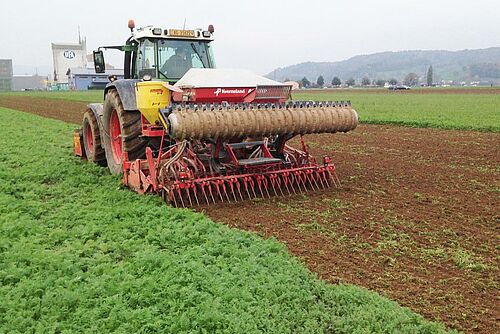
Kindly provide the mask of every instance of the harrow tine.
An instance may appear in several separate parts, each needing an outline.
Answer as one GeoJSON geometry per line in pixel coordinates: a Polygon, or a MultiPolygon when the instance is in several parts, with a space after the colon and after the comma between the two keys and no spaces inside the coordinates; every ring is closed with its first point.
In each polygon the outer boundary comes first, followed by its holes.
{"type": "Polygon", "coordinates": [[[229,197],[227,193],[227,191],[224,180],[220,180],[220,182],[223,192],[225,195],[228,202],[229,203],[231,203],[229,197]]]}
{"type": "Polygon", "coordinates": [[[284,194],[282,189],[281,182],[282,181],[280,177],[280,175],[276,175],[275,182],[276,180],[276,184],[281,194],[281,196],[285,197],[284,196],[284,194]]]}
{"type": "Polygon", "coordinates": [[[197,194],[196,184],[194,183],[192,183],[192,187],[194,196],[197,204],[199,206],[200,204],[198,199],[197,194]]]}
{"type": "Polygon", "coordinates": [[[200,184],[202,192],[202,193],[205,199],[207,204],[210,205],[210,203],[207,196],[205,189],[205,184],[204,182],[200,184]]]}
{"type": "Polygon", "coordinates": [[[185,205],[183,199],[182,193],[180,187],[175,188],[177,189],[177,194],[179,195],[182,205],[183,208],[185,208],[185,205]]]}
{"type": "Polygon", "coordinates": [[[292,190],[295,195],[297,194],[295,190],[294,184],[296,181],[296,176],[294,174],[290,174],[290,186],[292,190]]]}
{"type": "Polygon", "coordinates": [[[275,196],[278,196],[278,194],[275,187],[276,180],[274,179],[276,179],[276,175],[272,174],[270,175],[271,185],[273,190],[275,194],[275,196]]]}
{"type": "Polygon", "coordinates": [[[259,176],[257,176],[257,182],[260,192],[262,196],[263,198],[264,196],[261,185],[261,181],[259,176]]]}
{"type": "Polygon", "coordinates": [[[304,176],[304,181],[306,184],[306,186],[308,182],[313,191],[315,190],[313,185],[310,179],[309,171],[304,171],[303,178],[304,176]]]}
{"type": "Polygon", "coordinates": [[[323,174],[324,179],[326,183],[329,186],[327,187],[331,187],[330,182],[327,180],[331,179],[331,178],[330,174],[328,170],[325,170],[323,174]]]}
{"type": "Polygon", "coordinates": [[[217,181],[214,181],[213,183],[217,191],[217,195],[218,194],[221,201],[223,202],[223,198],[221,192],[219,188],[219,185],[217,181]]]}
{"type": "MultiPolygon", "coordinates": [[[[334,178],[333,177],[330,171],[328,171],[327,174],[327,179],[330,180],[333,185],[334,186],[336,187],[337,185],[334,178]]],[[[330,182],[329,183],[330,185],[330,182]]]]}
{"type": "Polygon", "coordinates": [[[296,181],[299,187],[300,192],[303,193],[307,192],[307,188],[306,188],[304,184],[304,189],[302,192],[302,187],[303,183],[302,178],[302,174],[299,172],[297,172],[297,176],[296,181]]]}
{"type": "Polygon", "coordinates": [[[217,189],[217,193],[219,194],[219,199],[220,197],[221,202],[224,202],[224,197],[222,196],[222,192],[219,186],[219,182],[217,181],[216,180],[216,184],[215,188],[217,189]]]}
{"type": "Polygon", "coordinates": [[[294,181],[297,185],[299,189],[299,192],[302,193],[303,193],[300,185],[300,177],[299,172],[295,172],[294,179],[294,181]]]}
{"type": "Polygon", "coordinates": [[[245,189],[248,195],[248,199],[249,197],[251,200],[251,196],[250,193],[248,189],[248,181],[246,177],[243,180],[245,189]]]}
{"type": "Polygon", "coordinates": [[[338,187],[341,187],[341,182],[335,170],[333,173],[335,176],[335,178],[337,182],[338,187]]]}
{"type": "Polygon", "coordinates": [[[335,170],[331,171],[328,171],[328,175],[332,182],[335,187],[339,187],[340,180],[338,180],[338,178],[336,174],[335,170]]]}
{"type": "Polygon", "coordinates": [[[257,177],[259,188],[262,198],[266,198],[266,194],[267,190],[265,182],[264,183],[265,177],[261,175],[257,176],[257,177]]]}
{"type": "Polygon", "coordinates": [[[320,189],[317,183],[317,182],[314,177],[314,171],[311,171],[311,173],[309,173],[309,178],[313,181],[315,186],[316,186],[315,190],[319,190],[320,189]]]}
{"type": "Polygon", "coordinates": [[[242,201],[244,200],[241,192],[241,188],[240,190],[241,186],[239,180],[240,179],[235,179],[236,187],[240,196],[240,197],[242,201]]]}
{"type": "Polygon", "coordinates": [[[317,177],[319,180],[323,189],[325,189],[325,187],[322,179],[322,175],[323,171],[321,170],[317,172],[317,177]]]}
{"type": "Polygon", "coordinates": [[[253,180],[249,177],[245,177],[245,179],[244,180],[246,189],[248,196],[249,199],[252,199],[251,191],[250,193],[249,188],[251,189],[254,194],[254,196],[253,198],[256,198],[255,193],[253,189],[254,185],[253,180]]]}
{"type": "Polygon", "coordinates": [[[288,187],[288,183],[290,182],[289,178],[289,174],[287,173],[285,173],[281,176],[283,176],[283,182],[287,191],[289,196],[291,196],[291,193],[288,187]]]}
{"type": "Polygon", "coordinates": [[[231,192],[235,201],[236,202],[237,202],[236,193],[235,195],[234,188],[234,183],[233,185],[234,179],[231,179],[229,180],[228,181],[230,189],[231,192]]]}
{"type": "Polygon", "coordinates": [[[188,185],[186,185],[185,189],[184,187],[186,194],[187,192],[188,200],[189,198],[190,208],[193,204],[192,203],[192,201],[189,189],[190,189],[190,186],[188,185]]]}
{"type": "Polygon", "coordinates": [[[209,181],[207,185],[208,185],[210,195],[214,204],[216,203],[213,193],[211,184],[210,183],[209,181]]]}
{"type": "Polygon", "coordinates": [[[254,198],[258,198],[257,194],[256,196],[255,187],[255,183],[254,181],[250,176],[249,179],[251,187],[254,197],[254,198]]]}
{"type": "Polygon", "coordinates": [[[174,202],[174,206],[177,207],[178,207],[178,205],[175,197],[175,193],[173,189],[170,190],[170,194],[171,200],[172,198],[174,202]]]}
{"type": "Polygon", "coordinates": [[[300,180],[301,180],[303,185],[306,192],[308,191],[306,182],[307,180],[307,176],[303,171],[301,174],[300,180]]]}
{"type": "Polygon", "coordinates": [[[268,180],[264,177],[266,176],[262,176],[263,186],[267,194],[268,198],[271,198],[270,194],[268,190],[268,180]]]}

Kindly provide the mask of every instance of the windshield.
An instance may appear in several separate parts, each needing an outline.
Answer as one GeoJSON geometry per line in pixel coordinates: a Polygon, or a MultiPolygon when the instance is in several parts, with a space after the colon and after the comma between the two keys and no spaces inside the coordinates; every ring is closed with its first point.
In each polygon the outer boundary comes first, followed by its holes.
{"type": "Polygon", "coordinates": [[[213,68],[214,66],[209,43],[205,41],[187,40],[157,40],[158,50],[159,78],[172,79],[176,80],[181,78],[190,68],[213,68]]]}

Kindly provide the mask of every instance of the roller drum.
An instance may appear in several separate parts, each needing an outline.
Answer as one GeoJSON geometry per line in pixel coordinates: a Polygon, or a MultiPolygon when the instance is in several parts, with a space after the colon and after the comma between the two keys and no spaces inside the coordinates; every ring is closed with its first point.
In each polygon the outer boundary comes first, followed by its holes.
{"type": "Polygon", "coordinates": [[[287,134],[292,135],[320,133],[326,133],[347,132],[353,130],[358,125],[358,113],[348,104],[335,104],[331,104],[300,107],[264,108],[250,108],[244,109],[233,107],[229,107],[213,110],[191,110],[187,109],[174,111],[168,116],[169,130],[170,135],[174,140],[219,139],[225,139],[281,135],[287,134]]]}

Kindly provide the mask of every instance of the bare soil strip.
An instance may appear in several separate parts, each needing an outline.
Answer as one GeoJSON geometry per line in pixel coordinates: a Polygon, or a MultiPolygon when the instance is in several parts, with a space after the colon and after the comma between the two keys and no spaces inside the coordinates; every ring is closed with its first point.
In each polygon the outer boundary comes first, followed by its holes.
{"type": "MultiPolygon", "coordinates": [[[[423,315],[428,319],[437,319],[452,327],[472,333],[500,333],[499,277],[500,191],[500,133],[407,128],[392,126],[360,125],[354,132],[346,134],[306,136],[311,152],[318,157],[332,155],[343,183],[342,187],[301,194],[283,198],[259,199],[242,203],[222,204],[198,209],[217,221],[239,228],[255,231],[265,237],[275,237],[286,244],[291,252],[303,260],[311,270],[327,281],[358,284],[374,290],[423,315]]],[[[20,97],[1,97],[0,106],[7,107],[73,123],[80,123],[85,104],[76,102],[20,97]]]]}
{"type": "Polygon", "coordinates": [[[56,99],[40,98],[24,96],[4,96],[0,96],[0,107],[4,107],[21,111],[37,114],[44,117],[61,120],[70,123],[81,124],[83,119],[83,115],[86,109],[86,103],[82,102],[72,101],[60,99],[56,99]]]}

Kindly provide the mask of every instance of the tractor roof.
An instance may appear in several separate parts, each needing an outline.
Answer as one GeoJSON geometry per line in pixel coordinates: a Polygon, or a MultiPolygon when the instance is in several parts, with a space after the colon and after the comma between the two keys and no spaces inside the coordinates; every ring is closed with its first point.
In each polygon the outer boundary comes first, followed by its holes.
{"type": "Polygon", "coordinates": [[[171,39],[175,39],[213,41],[213,34],[208,31],[204,31],[201,29],[188,30],[180,29],[167,29],[150,26],[135,29],[132,33],[133,38],[137,39],[150,38],[171,39]]]}

